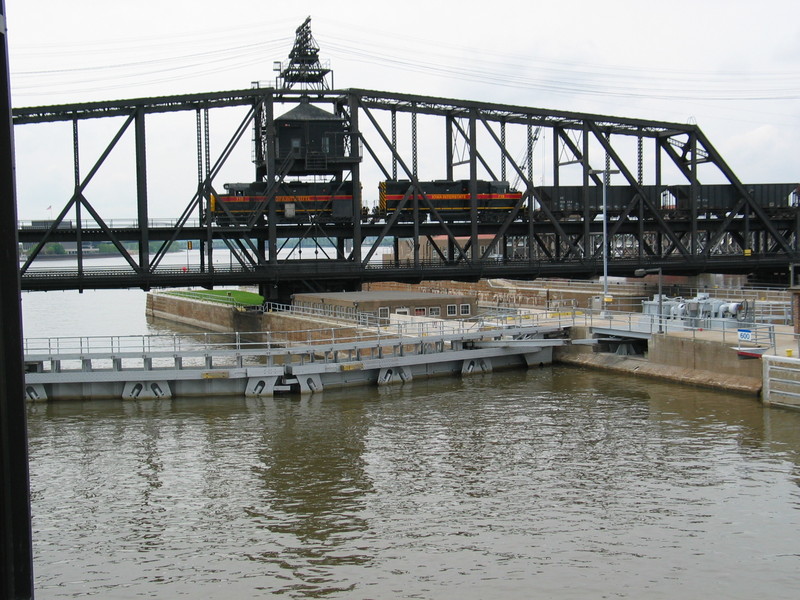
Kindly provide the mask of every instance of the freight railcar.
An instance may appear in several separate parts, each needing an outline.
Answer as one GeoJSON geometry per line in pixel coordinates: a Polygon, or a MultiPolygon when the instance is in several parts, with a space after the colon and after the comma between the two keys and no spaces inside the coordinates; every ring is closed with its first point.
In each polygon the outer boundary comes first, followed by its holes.
{"type": "MultiPolygon", "coordinates": [[[[583,218],[587,213],[590,221],[603,213],[603,193],[602,186],[590,186],[584,189],[583,186],[539,186],[535,191],[539,204],[546,209],[557,219],[583,218]]],[[[638,189],[628,186],[607,186],[606,191],[606,212],[611,217],[619,215],[625,211],[634,200],[638,199],[639,193],[638,189]]],[[[643,191],[651,201],[655,201],[657,190],[655,186],[641,186],[643,191]]],[[[539,209],[536,215],[537,220],[546,218],[545,211],[539,209]]]]}
{"type": "MultiPolygon", "coordinates": [[[[470,180],[440,180],[420,182],[418,188],[407,180],[390,180],[379,183],[379,215],[388,215],[399,211],[399,220],[406,222],[414,220],[414,204],[418,204],[419,220],[425,220],[435,211],[442,220],[449,221],[464,221],[472,219],[470,184],[470,180]]],[[[477,215],[480,222],[501,222],[518,203],[522,195],[519,191],[512,188],[507,181],[477,181],[477,215]]]]}
{"type": "MultiPolygon", "coordinates": [[[[316,221],[333,222],[352,220],[353,214],[353,189],[352,182],[289,182],[281,185],[274,199],[276,207],[276,218],[278,223],[300,223],[316,221]]],[[[267,187],[266,183],[229,183],[224,185],[226,193],[211,197],[211,215],[215,222],[222,224],[247,221],[255,211],[263,211],[264,219],[268,213],[266,199],[267,187]]]]}
{"type": "MultiPolygon", "coordinates": [[[[608,186],[606,190],[606,211],[611,219],[626,211],[632,202],[639,199],[640,190],[659,211],[663,218],[685,220],[691,218],[693,205],[697,215],[708,218],[720,218],[726,216],[739,202],[741,196],[732,184],[702,184],[697,186],[696,197],[692,200],[691,185],[641,186],[608,186]]],[[[592,220],[603,213],[602,186],[591,186],[585,189],[581,186],[540,186],[535,191],[539,204],[546,209],[557,219],[582,218],[586,213],[592,220]]],[[[766,213],[776,217],[796,208],[800,200],[800,186],[796,184],[752,184],[743,186],[766,213]]],[[[545,219],[544,211],[538,209],[536,219],[545,219]]]]}
{"type": "MultiPolygon", "coordinates": [[[[691,185],[680,185],[666,186],[665,191],[673,205],[668,215],[677,218],[690,218],[693,205],[697,214],[713,218],[724,217],[738,205],[741,195],[734,186],[727,184],[706,184],[697,186],[697,196],[693,199],[691,185]]],[[[779,216],[788,210],[798,206],[800,195],[800,184],[743,184],[746,190],[766,213],[775,216],[779,216]]]]}

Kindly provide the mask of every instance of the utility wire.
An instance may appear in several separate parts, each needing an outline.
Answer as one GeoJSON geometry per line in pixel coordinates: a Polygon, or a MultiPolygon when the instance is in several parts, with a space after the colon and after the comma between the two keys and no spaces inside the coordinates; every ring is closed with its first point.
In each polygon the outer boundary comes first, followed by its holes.
{"type": "MultiPolygon", "coordinates": [[[[413,73],[452,80],[573,96],[584,95],[634,99],[738,101],[800,100],[800,72],[782,70],[753,72],[743,70],[713,71],[609,65],[521,56],[490,49],[470,47],[406,35],[382,32],[380,38],[370,29],[354,30],[352,25],[332,21],[332,33],[315,34],[325,56],[360,65],[374,65],[392,73],[413,73]],[[347,36],[337,35],[336,30],[348,32],[347,36]]],[[[22,45],[11,54],[23,64],[35,65],[11,73],[14,95],[37,95],[39,90],[47,90],[47,95],[119,89],[190,79],[206,80],[208,75],[237,70],[260,64],[266,65],[287,54],[291,46],[292,36],[269,36],[269,31],[288,28],[288,18],[278,22],[255,24],[232,29],[177,33],[168,45],[161,36],[143,36],[66,45],[22,45]],[[229,40],[253,39],[266,37],[268,41],[228,46],[229,40]],[[47,62],[47,68],[36,67],[43,61],[47,62]],[[68,60],[69,66],[57,66],[68,60]],[[97,63],[97,56],[106,61],[97,63]],[[86,66],[75,67],[76,62],[86,66]]]]}

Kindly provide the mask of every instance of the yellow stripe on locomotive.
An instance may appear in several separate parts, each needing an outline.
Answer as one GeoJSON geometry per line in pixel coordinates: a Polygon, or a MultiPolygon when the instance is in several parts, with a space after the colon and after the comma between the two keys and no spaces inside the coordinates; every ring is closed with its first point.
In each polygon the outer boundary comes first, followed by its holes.
{"type": "MultiPolygon", "coordinates": [[[[306,222],[311,218],[320,218],[336,222],[351,220],[353,216],[352,182],[287,182],[282,184],[277,193],[272,199],[276,218],[281,222],[291,223],[306,222]]],[[[225,184],[226,193],[213,198],[211,204],[211,213],[217,222],[223,224],[231,221],[229,214],[238,218],[243,215],[248,216],[258,212],[262,218],[269,218],[270,209],[267,200],[267,183],[233,183],[225,184]]]]}

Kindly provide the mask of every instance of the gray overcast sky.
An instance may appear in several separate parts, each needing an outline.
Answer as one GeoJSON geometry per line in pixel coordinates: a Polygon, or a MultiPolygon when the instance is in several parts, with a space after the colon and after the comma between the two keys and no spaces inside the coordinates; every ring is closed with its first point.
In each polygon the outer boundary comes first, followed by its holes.
{"type": "MultiPolygon", "coordinates": [[[[399,3],[352,1],[267,2],[254,0],[150,0],[101,2],[94,0],[6,0],[13,106],[26,106],[244,88],[253,80],[271,81],[273,61],[287,58],[296,28],[308,15],[323,58],[331,61],[337,88],[359,87],[677,122],[696,121],[742,180],[750,182],[800,181],[797,147],[800,131],[800,13],[796,0],[678,0],[655,2],[628,0],[536,2],[511,0],[444,2],[409,0],[399,3]]],[[[33,176],[41,158],[29,134],[17,133],[19,179],[33,176]]],[[[18,188],[29,195],[27,204],[20,203],[20,218],[41,218],[42,207],[54,203],[22,180],[18,188]]],[[[67,154],[66,169],[71,178],[71,160],[67,154]]]]}

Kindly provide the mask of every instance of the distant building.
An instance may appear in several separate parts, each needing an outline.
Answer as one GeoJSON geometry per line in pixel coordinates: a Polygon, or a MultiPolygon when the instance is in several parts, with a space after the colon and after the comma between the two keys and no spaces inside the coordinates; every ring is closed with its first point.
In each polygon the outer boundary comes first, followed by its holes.
{"type": "Polygon", "coordinates": [[[294,295],[292,306],[330,312],[335,315],[345,317],[354,317],[358,313],[370,313],[387,320],[393,314],[444,319],[463,319],[476,315],[478,297],[465,295],[451,295],[401,291],[365,291],[357,292],[307,293],[294,295]]]}

